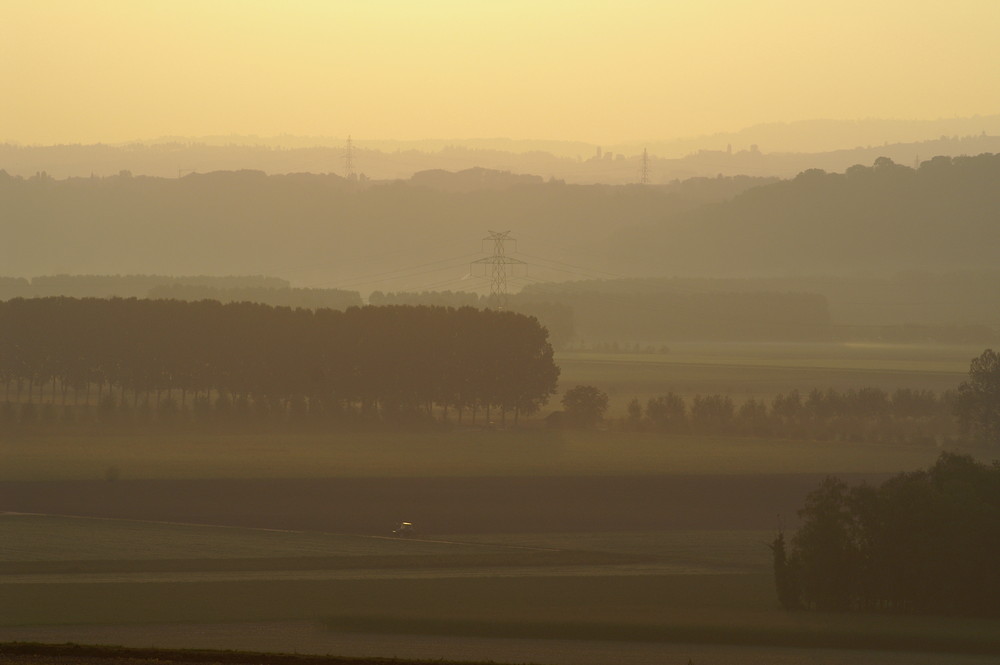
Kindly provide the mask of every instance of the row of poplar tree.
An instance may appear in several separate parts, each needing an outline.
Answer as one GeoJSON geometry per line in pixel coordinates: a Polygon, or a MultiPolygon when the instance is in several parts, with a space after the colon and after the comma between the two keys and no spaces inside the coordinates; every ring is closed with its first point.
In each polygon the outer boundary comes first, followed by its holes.
{"type": "Polygon", "coordinates": [[[182,408],[210,398],[234,404],[265,404],[272,410],[291,410],[298,404],[310,409],[355,413],[388,420],[443,415],[514,418],[537,411],[555,391],[559,373],[545,329],[532,317],[501,311],[459,308],[393,306],[349,308],[345,311],[294,309],[257,304],[134,299],[56,298],[14,299],[0,304],[0,375],[7,404],[72,405],[111,402],[157,408],[166,403],[182,408]]]}
{"type": "Polygon", "coordinates": [[[623,425],[627,429],[699,434],[838,440],[918,442],[928,443],[958,435],[960,429],[955,417],[958,394],[955,390],[939,394],[929,390],[902,388],[889,392],[875,386],[842,391],[814,389],[806,393],[795,390],[777,395],[770,400],[750,398],[738,403],[730,396],[717,394],[693,396],[690,400],[672,392],[648,399],[644,407],[636,397],[629,404],[623,425]]]}

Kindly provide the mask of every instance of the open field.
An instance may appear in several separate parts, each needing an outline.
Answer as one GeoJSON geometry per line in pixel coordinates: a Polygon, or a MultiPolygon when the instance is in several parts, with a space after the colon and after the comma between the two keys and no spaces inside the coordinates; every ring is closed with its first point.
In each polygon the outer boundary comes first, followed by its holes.
{"type": "MultiPolygon", "coordinates": [[[[68,515],[386,536],[400,520],[416,522],[422,536],[436,541],[442,534],[563,533],[764,530],[776,530],[779,516],[791,528],[807,494],[821,484],[823,474],[779,474],[771,475],[702,475],[353,479],[283,479],[88,481],[0,483],[1,504],[10,512],[68,515]]],[[[878,483],[886,475],[845,475],[848,481],[878,483]]]]}
{"type": "Polygon", "coordinates": [[[610,533],[461,534],[399,539],[378,536],[184,524],[115,519],[0,513],[0,534],[6,546],[0,551],[0,573],[8,584],[29,581],[90,581],[97,579],[126,579],[134,573],[255,573],[267,571],[353,571],[339,576],[348,577],[360,570],[377,570],[382,577],[394,577],[394,571],[429,570],[431,575],[454,575],[454,568],[491,568],[503,574],[529,575],[528,568],[602,566],[606,574],[638,574],[653,570],[679,572],[768,572],[771,562],[766,545],[774,535],[769,531],[689,531],[610,533]]]}
{"type": "MultiPolygon", "coordinates": [[[[4,605],[0,606],[0,625],[200,623],[316,620],[332,631],[627,641],[712,641],[741,644],[794,644],[817,646],[842,646],[922,644],[929,648],[1000,649],[997,637],[988,630],[996,622],[920,617],[871,617],[784,613],[776,609],[771,578],[767,572],[619,575],[612,564],[604,574],[590,565],[568,574],[546,574],[543,565],[532,575],[504,575],[495,565],[485,566],[480,574],[460,574],[460,557],[452,561],[455,572],[443,571],[431,578],[382,577],[347,579],[270,579],[218,580],[208,576],[191,582],[160,582],[150,575],[124,581],[88,582],[38,582],[10,581],[15,573],[3,574],[4,605]]],[[[506,536],[479,535],[487,548],[571,545],[578,551],[603,552],[618,549],[655,559],[677,557],[731,564],[735,547],[748,552],[763,533],[649,534],[610,534],[506,536]]],[[[235,535],[226,529],[203,529],[203,547],[216,542],[223,551],[235,535]]],[[[36,523],[36,537],[47,531],[50,538],[59,538],[59,522],[27,516],[36,523]]],[[[173,525],[122,525],[151,532],[150,549],[173,525]]],[[[376,548],[424,551],[429,544],[419,542],[375,543],[376,548]]],[[[357,551],[350,538],[335,536],[326,541],[330,551],[357,551]]],[[[471,553],[470,545],[438,543],[437,552],[451,548],[460,555],[471,553]]],[[[236,540],[258,537],[270,544],[272,534],[243,531],[236,540]]],[[[419,557],[405,559],[405,566],[421,568],[419,557]]],[[[98,526],[93,541],[109,534],[108,528],[98,526]]],[[[326,537],[291,533],[278,536],[316,538],[326,537]]],[[[358,567],[365,567],[365,555],[356,553],[358,567]]],[[[128,561],[131,553],[121,550],[118,561],[128,561]]],[[[473,552],[467,568],[479,565],[473,552]]],[[[421,555],[434,562],[436,553],[421,555]]],[[[32,556],[32,550],[22,550],[21,556],[32,556]]]]}
{"type": "MultiPolygon", "coordinates": [[[[771,530],[488,533],[474,530],[420,540],[400,540],[336,534],[23,515],[0,515],[5,552],[0,563],[0,641],[44,637],[57,642],[80,635],[125,635],[142,635],[147,642],[133,645],[207,646],[198,641],[202,626],[245,626],[244,642],[212,643],[219,647],[255,645],[255,626],[309,625],[301,642],[275,642],[283,650],[334,649],[347,643],[372,655],[398,655],[377,650],[382,637],[397,646],[432,638],[441,646],[436,656],[457,653],[481,660],[490,653],[462,650],[477,640],[529,641],[539,654],[556,642],[568,653],[584,644],[616,643],[626,652],[640,645],[729,644],[731,660],[718,655],[714,662],[821,662],[808,660],[746,661],[745,650],[797,648],[817,649],[895,649],[947,653],[1000,653],[995,622],[952,618],[790,614],[777,610],[765,543],[771,530]],[[179,572],[198,572],[194,577],[162,577],[155,564],[186,562],[179,572]],[[288,575],[303,563],[323,574],[302,578],[288,575]],[[93,577],[86,563],[104,567],[105,577],[93,577]],[[255,559],[263,564],[248,575],[243,563],[255,559]]],[[[599,493],[577,509],[589,513],[607,497],[599,493]]],[[[618,518],[599,513],[594,525],[601,529],[618,518]]],[[[588,492],[570,497],[578,504],[588,492]]]]}
{"type": "Polygon", "coordinates": [[[508,552],[508,548],[425,540],[269,529],[216,526],[101,518],[82,518],[42,515],[0,514],[0,533],[5,544],[0,553],[0,571],[9,562],[117,561],[268,559],[314,557],[342,557],[346,560],[368,561],[376,557],[430,557],[446,555],[508,552]]]}
{"type": "Polygon", "coordinates": [[[332,632],[436,635],[440,636],[614,641],[619,642],[666,642],[793,646],[821,648],[879,648],[908,650],[1000,653],[995,621],[952,618],[790,614],[775,609],[770,576],[756,574],[612,576],[590,575],[551,577],[468,577],[421,579],[203,581],[186,583],[145,581],[72,584],[5,584],[5,604],[0,613],[3,640],[17,638],[19,627],[54,625],[129,625],[186,623],[194,633],[198,624],[301,621],[317,622],[332,632]]]}
{"type": "MultiPolygon", "coordinates": [[[[683,435],[643,432],[550,430],[528,429],[501,431],[457,429],[437,432],[411,432],[386,430],[319,434],[269,434],[217,435],[205,434],[90,436],[41,436],[0,440],[0,481],[101,480],[113,474],[123,480],[158,479],[473,477],[683,474],[854,473],[893,473],[928,466],[941,452],[930,446],[683,435]]],[[[970,448],[963,451],[991,462],[995,451],[970,448]]]]}
{"type": "Polygon", "coordinates": [[[588,358],[624,360],[630,358],[647,358],[667,364],[718,364],[732,366],[804,367],[867,371],[886,370],[905,370],[929,372],[967,372],[970,360],[984,350],[978,345],[863,343],[789,342],[679,342],[669,344],[668,352],[645,354],[617,353],[561,352],[557,354],[557,360],[584,359],[588,358]]]}

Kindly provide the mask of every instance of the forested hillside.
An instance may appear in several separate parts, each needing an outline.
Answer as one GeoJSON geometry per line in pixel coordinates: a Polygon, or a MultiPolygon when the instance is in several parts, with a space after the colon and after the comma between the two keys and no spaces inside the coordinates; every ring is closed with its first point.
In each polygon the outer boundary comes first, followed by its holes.
{"type": "Polygon", "coordinates": [[[695,179],[664,186],[575,186],[483,171],[427,174],[408,182],[352,182],[334,175],[301,174],[274,176],[252,171],[193,174],[171,179],[129,176],[56,180],[42,174],[28,179],[0,173],[0,200],[7,240],[0,255],[7,275],[62,274],[262,274],[279,276],[298,286],[368,291],[414,291],[467,287],[464,276],[480,277],[470,264],[485,253],[480,241],[489,229],[511,230],[527,260],[530,281],[593,277],[602,271],[631,276],[889,275],[901,271],[943,271],[993,268],[1000,245],[1000,155],[985,154],[975,157],[935,157],[915,169],[881,158],[871,167],[855,166],[840,174],[810,170],[789,181],[736,178],[695,179]]]}
{"type": "Polygon", "coordinates": [[[974,157],[936,157],[913,169],[880,157],[871,167],[853,166],[844,173],[828,173],[818,170],[805,171],[794,179],[752,189],[726,202],[710,205],[620,233],[613,250],[620,262],[631,260],[646,271],[663,275],[745,275],[890,273],[901,270],[993,268],[1000,255],[1000,155],[984,154],[974,157]]]}
{"type": "MultiPolygon", "coordinates": [[[[485,255],[481,241],[489,229],[512,230],[522,252],[544,258],[557,258],[558,251],[592,256],[586,260],[596,268],[607,267],[601,256],[607,235],[614,229],[657,219],[710,202],[723,200],[770,179],[738,178],[697,179],[660,187],[573,186],[557,182],[542,183],[480,170],[471,174],[429,174],[412,182],[352,182],[335,175],[300,174],[271,176],[255,171],[220,172],[172,178],[134,177],[127,173],[109,177],[57,180],[42,174],[25,179],[0,172],[0,201],[5,233],[0,259],[5,274],[15,276],[58,274],[274,275],[299,286],[360,290],[425,290],[432,284],[455,283],[471,273],[470,262],[485,255]]],[[[544,279],[567,274],[533,267],[532,279],[544,279]]]]}

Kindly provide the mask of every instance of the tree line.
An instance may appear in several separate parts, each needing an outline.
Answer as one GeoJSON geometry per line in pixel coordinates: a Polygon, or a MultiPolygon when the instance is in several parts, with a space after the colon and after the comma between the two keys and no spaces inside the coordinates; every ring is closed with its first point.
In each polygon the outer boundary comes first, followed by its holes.
{"type": "Polygon", "coordinates": [[[37,276],[32,278],[14,277],[0,277],[0,300],[41,297],[62,296],[82,298],[139,297],[149,297],[152,290],[162,287],[186,287],[225,291],[237,289],[252,289],[266,291],[290,288],[290,283],[283,279],[259,275],[210,276],[206,275],[173,276],[149,274],[105,275],[97,274],[57,274],[37,276]]]}
{"type": "Polygon", "coordinates": [[[148,297],[152,299],[171,299],[191,301],[206,300],[215,300],[223,303],[236,302],[251,302],[269,305],[296,308],[322,308],[342,310],[363,305],[360,294],[356,291],[326,288],[258,287],[240,287],[224,288],[191,284],[182,284],[174,283],[155,286],[149,290],[148,297]]]}
{"type": "Polygon", "coordinates": [[[787,546],[781,532],[772,544],[778,600],[788,609],[807,608],[829,611],[862,611],[927,612],[994,616],[1000,613],[1000,518],[1000,464],[982,465],[970,457],[944,452],[930,469],[898,475],[877,487],[862,485],[852,487],[832,476],[808,496],[800,515],[803,522],[787,546]]]}
{"type": "Polygon", "coordinates": [[[165,420],[187,409],[219,412],[244,411],[283,417],[290,415],[351,416],[391,421],[457,417],[514,418],[535,412],[555,391],[559,372],[544,328],[533,318],[508,312],[468,308],[414,307],[352,307],[345,311],[297,309],[256,304],[132,299],[77,299],[62,297],[12,300],[0,304],[0,379],[4,386],[5,415],[12,418],[16,406],[31,419],[42,413],[58,418],[57,405],[67,414],[75,406],[98,404],[98,410],[128,409],[165,420]]]}
{"type": "Polygon", "coordinates": [[[873,441],[908,443],[933,443],[939,439],[956,436],[960,431],[955,419],[957,395],[953,390],[940,394],[927,390],[901,388],[890,393],[879,388],[866,387],[843,391],[814,389],[805,394],[797,390],[779,394],[770,400],[750,398],[738,404],[728,394],[696,395],[689,400],[672,392],[648,399],[644,406],[636,397],[628,404],[626,417],[620,424],[628,429],[680,433],[758,437],[801,438],[820,440],[873,441]]]}

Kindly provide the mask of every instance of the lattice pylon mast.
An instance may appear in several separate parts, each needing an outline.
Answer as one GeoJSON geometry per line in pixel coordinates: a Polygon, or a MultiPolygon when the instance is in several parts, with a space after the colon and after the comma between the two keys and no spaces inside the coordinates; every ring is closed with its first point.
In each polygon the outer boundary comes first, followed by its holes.
{"type": "Polygon", "coordinates": [[[649,169],[649,161],[647,149],[644,148],[641,165],[640,183],[643,185],[649,185],[649,178],[650,174],[649,169]]]}
{"type": "Polygon", "coordinates": [[[484,243],[493,240],[493,252],[492,256],[477,260],[473,264],[481,264],[489,266],[491,283],[490,300],[495,303],[498,309],[506,310],[508,301],[507,278],[508,266],[524,264],[524,262],[514,258],[506,256],[506,241],[515,239],[509,238],[510,231],[500,232],[489,231],[490,237],[483,239],[484,243]]]}
{"type": "Polygon", "coordinates": [[[346,143],[346,147],[344,156],[345,166],[345,177],[351,179],[355,176],[354,157],[354,148],[352,138],[349,134],[346,143]]]}

